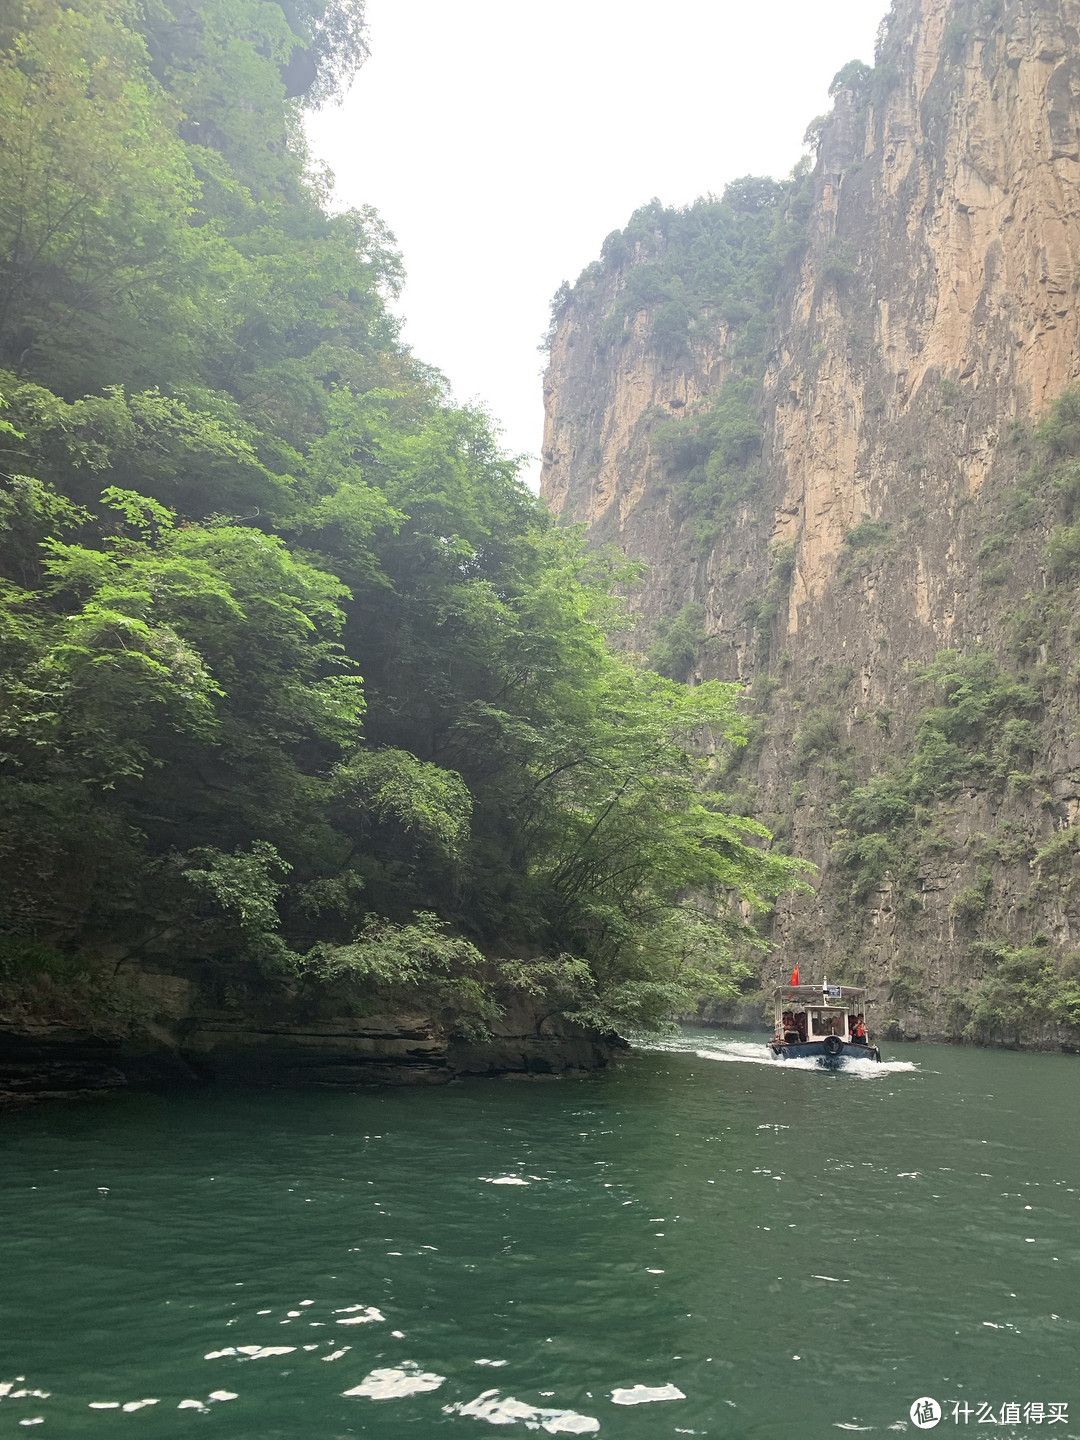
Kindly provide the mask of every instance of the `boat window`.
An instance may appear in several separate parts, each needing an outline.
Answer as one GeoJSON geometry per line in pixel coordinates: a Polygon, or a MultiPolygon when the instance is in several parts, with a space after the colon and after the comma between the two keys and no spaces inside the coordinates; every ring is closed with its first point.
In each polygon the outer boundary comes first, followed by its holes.
{"type": "Polygon", "coordinates": [[[815,1010],[811,1012],[813,1027],[813,1034],[819,1038],[831,1035],[844,1036],[844,1016],[837,1011],[827,1010],[815,1010]]]}

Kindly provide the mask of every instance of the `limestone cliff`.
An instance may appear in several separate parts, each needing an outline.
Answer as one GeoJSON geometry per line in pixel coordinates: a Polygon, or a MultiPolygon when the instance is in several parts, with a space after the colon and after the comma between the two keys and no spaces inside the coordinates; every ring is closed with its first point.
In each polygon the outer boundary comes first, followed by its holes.
{"type": "Polygon", "coordinates": [[[634,598],[642,650],[681,612],[696,650],[684,676],[748,681],[758,740],[722,781],[819,868],[815,895],[786,902],[775,919],[776,975],[799,957],[814,970],[871,979],[896,1030],[977,1034],[997,966],[1070,977],[1080,936],[1072,824],[1080,807],[1080,705],[1075,658],[1074,454],[1069,389],[1080,376],[1080,0],[897,0],[882,27],[875,67],[848,65],[836,79],[834,109],[819,130],[805,216],[768,297],[767,332],[756,377],[761,439],[753,483],[728,499],[703,547],[687,465],[672,448],[672,415],[707,436],[707,415],[747,352],[739,324],[702,305],[678,348],[655,340],[656,303],[636,308],[613,345],[611,320],[637,269],[664,252],[664,236],[610,252],[560,303],[546,383],[543,493],[559,516],[649,562],[648,580],[634,598]],[[927,672],[943,649],[956,654],[927,672]]]}

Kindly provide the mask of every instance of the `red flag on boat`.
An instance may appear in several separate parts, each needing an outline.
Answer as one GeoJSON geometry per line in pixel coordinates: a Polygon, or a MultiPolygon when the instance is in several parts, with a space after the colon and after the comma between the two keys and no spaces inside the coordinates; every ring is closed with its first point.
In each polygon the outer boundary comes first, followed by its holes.
{"type": "Polygon", "coordinates": [[[793,986],[799,985],[800,982],[799,977],[799,968],[797,963],[790,978],[789,984],[793,986]]]}

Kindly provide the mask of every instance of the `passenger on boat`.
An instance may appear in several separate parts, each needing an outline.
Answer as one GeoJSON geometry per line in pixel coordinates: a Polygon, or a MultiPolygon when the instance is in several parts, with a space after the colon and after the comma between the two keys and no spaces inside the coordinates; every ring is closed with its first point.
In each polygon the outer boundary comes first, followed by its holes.
{"type": "Polygon", "coordinates": [[[851,1028],[851,1037],[852,1043],[863,1045],[868,1045],[868,1037],[863,1015],[861,1014],[855,1017],[855,1022],[851,1028]]]}
{"type": "Polygon", "coordinates": [[[782,1020],[783,1042],[787,1044],[792,1044],[799,1043],[800,1037],[793,1012],[783,1012],[782,1020]]]}
{"type": "Polygon", "coordinates": [[[798,1036],[798,1043],[806,1043],[807,1039],[807,1020],[806,1011],[795,1013],[793,1017],[796,1031],[798,1036]]]}

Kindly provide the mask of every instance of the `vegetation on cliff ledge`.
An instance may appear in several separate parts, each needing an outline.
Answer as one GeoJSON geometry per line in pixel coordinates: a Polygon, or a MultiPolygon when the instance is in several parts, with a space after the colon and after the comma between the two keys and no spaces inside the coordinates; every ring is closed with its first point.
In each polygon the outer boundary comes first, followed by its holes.
{"type": "Polygon", "coordinates": [[[703,736],[741,743],[733,686],[683,687],[632,666],[608,646],[619,567],[556,529],[500,451],[486,415],[451,402],[441,378],[403,348],[387,304],[402,275],[391,237],[371,210],[327,213],[327,180],[307,164],[293,92],[321,99],[343,85],[364,52],[360,10],[349,0],[204,0],[194,8],[167,0],[20,0],[0,24],[0,745],[0,917],[4,984],[31,1006],[45,982],[142,965],[185,970],[221,999],[246,1003],[283,975],[346,988],[360,1007],[407,1000],[451,1009],[475,1033],[511,986],[596,1022],[653,1022],[704,990],[731,991],[748,970],[732,947],[745,929],[731,898],[752,908],[795,880],[796,866],[769,851],[764,827],[726,813],[698,786],[703,736]]]}

